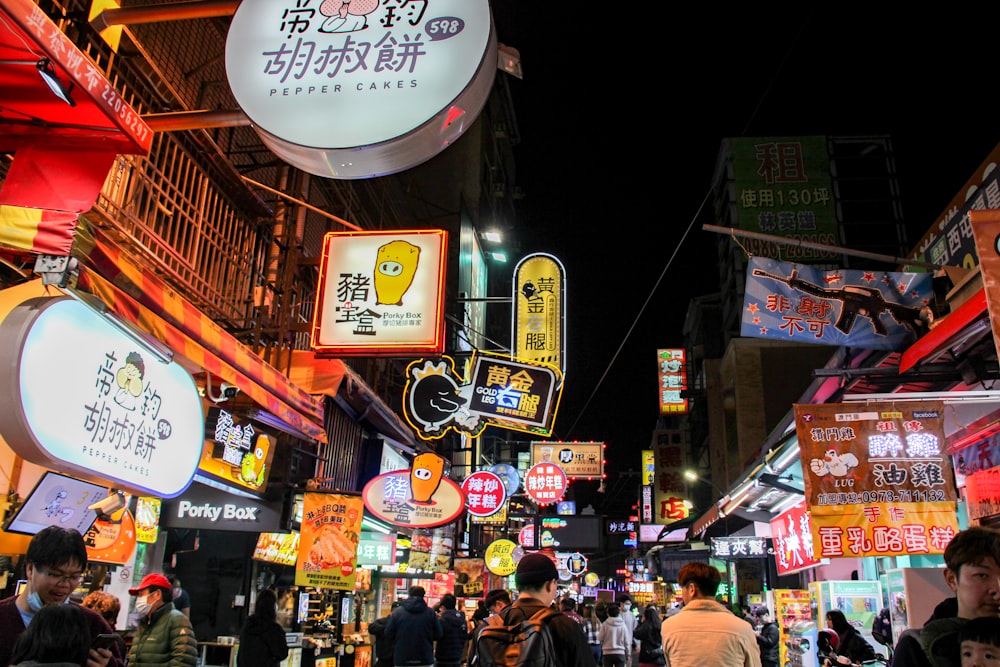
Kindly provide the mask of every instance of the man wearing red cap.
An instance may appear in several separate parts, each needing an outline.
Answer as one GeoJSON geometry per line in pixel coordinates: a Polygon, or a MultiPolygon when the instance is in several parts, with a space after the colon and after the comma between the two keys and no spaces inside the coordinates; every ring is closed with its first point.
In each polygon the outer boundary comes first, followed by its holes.
{"type": "Polygon", "coordinates": [[[175,609],[172,600],[172,588],[168,579],[161,573],[152,573],[146,575],[137,587],[129,589],[129,594],[136,596],[135,609],[140,618],[138,627],[129,652],[128,661],[130,667],[196,667],[198,660],[197,642],[189,619],[181,612],[175,609]]]}
{"type": "MultiPolygon", "coordinates": [[[[74,604],[69,599],[70,593],[81,583],[88,560],[83,536],[76,530],[52,526],[42,530],[31,539],[27,548],[25,569],[27,584],[20,594],[0,601],[0,665],[7,665],[16,639],[21,635],[36,613],[48,605],[74,604]]],[[[120,667],[124,664],[118,646],[111,648],[91,649],[85,667],[120,667]]],[[[92,638],[99,635],[115,631],[96,611],[81,607],[85,613],[92,638]]]]}

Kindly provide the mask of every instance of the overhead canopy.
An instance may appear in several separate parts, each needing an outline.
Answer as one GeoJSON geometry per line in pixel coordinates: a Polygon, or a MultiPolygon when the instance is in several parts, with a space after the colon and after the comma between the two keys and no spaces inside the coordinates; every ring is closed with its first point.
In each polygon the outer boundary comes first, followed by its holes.
{"type": "Polygon", "coordinates": [[[151,145],[152,131],[82,51],[76,47],[32,0],[0,0],[0,109],[0,151],[14,152],[15,158],[0,192],[0,204],[40,209],[81,212],[91,208],[117,154],[147,154],[151,145]],[[42,69],[55,78],[68,93],[72,106],[51,90],[42,74],[42,69]]]}

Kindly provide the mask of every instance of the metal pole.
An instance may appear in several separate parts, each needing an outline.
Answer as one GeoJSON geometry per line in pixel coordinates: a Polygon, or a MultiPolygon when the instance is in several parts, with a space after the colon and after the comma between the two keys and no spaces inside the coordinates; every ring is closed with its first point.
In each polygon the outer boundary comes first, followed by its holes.
{"type": "Polygon", "coordinates": [[[89,22],[99,32],[115,25],[130,25],[177,20],[229,16],[233,15],[240,4],[239,0],[202,0],[194,2],[173,3],[124,8],[106,8],[89,22]]]}
{"type": "Polygon", "coordinates": [[[860,257],[901,265],[908,265],[934,269],[940,269],[944,265],[858,250],[807,241],[800,239],[794,239],[732,228],[706,224],[702,226],[703,230],[722,234],[763,240],[785,245],[821,250],[837,254],[860,257]]]}

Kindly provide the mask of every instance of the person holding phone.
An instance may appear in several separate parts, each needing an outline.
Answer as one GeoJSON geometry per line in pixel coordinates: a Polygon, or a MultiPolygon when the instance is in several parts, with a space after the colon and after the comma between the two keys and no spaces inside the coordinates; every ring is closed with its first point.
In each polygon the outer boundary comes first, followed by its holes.
{"type": "Polygon", "coordinates": [[[82,580],[88,559],[83,536],[76,530],[51,525],[37,533],[29,543],[25,557],[25,572],[27,583],[19,595],[0,600],[0,665],[8,666],[15,641],[23,634],[36,615],[49,606],[73,606],[82,610],[88,630],[84,635],[87,641],[89,652],[84,667],[123,667],[124,663],[118,647],[95,649],[88,646],[98,634],[112,633],[113,629],[99,613],[71,602],[69,596],[82,580]]]}

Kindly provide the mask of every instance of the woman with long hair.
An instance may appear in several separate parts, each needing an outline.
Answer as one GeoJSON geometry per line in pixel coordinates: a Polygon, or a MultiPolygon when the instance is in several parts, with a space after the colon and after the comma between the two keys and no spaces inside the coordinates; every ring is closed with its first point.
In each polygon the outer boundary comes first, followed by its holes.
{"type": "Polygon", "coordinates": [[[843,612],[839,610],[828,610],[826,614],[826,625],[836,631],[839,638],[838,655],[847,657],[851,662],[858,663],[875,659],[876,655],[874,649],[847,620],[843,612]]]}
{"type": "Polygon", "coordinates": [[[256,600],[254,613],[248,618],[241,631],[237,659],[237,667],[277,667],[289,654],[284,630],[276,620],[276,593],[271,589],[265,589],[259,593],[256,600]]]}
{"type": "Polygon", "coordinates": [[[639,660],[639,667],[655,667],[664,665],[665,661],[662,646],[662,638],[660,630],[662,620],[655,604],[650,604],[644,610],[642,619],[635,629],[634,638],[640,641],[639,660]]]}
{"type": "Polygon", "coordinates": [[[596,663],[598,665],[602,665],[602,649],[599,634],[601,623],[596,614],[594,606],[589,604],[584,607],[582,617],[582,626],[596,663]]]}

